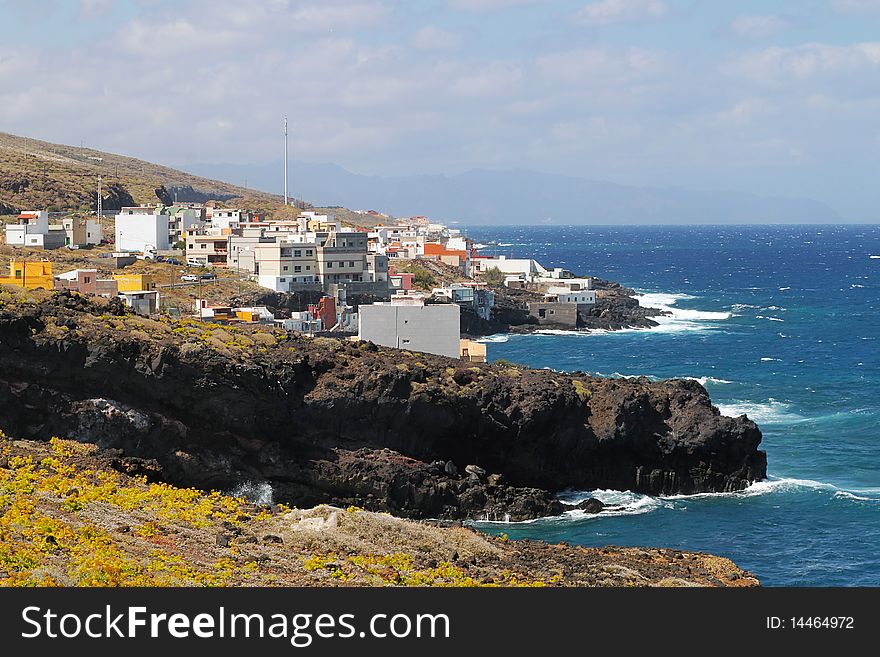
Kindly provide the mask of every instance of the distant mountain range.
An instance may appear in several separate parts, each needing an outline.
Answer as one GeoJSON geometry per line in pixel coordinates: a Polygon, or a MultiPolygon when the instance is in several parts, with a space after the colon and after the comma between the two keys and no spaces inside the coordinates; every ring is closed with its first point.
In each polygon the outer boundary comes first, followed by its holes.
{"type": "MultiPolygon", "coordinates": [[[[841,222],[841,216],[825,203],[804,198],[772,197],[725,191],[698,191],[679,188],[639,187],[518,169],[501,171],[473,170],[452,176],[424,175],[382,177],[356,174],[332,164],[318,164],[295,161],[290,164],[290,192],[319,206],[341,206],[382,211],[397,216],[426,215],[439,220],[478,224],[631,224],[664,223],[668,224],[833,223],[841,222]]],[[[198,175],[223,180],[273,193],[284,191],[281,161],[265,165],[193,164],[178,167],[198,175]]]]}

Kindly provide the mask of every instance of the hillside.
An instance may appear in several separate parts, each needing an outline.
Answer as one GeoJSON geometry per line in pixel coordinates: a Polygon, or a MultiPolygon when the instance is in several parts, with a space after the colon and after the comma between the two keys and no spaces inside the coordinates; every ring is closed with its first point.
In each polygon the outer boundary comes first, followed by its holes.
{"type": "MultiPolygon", "coordinates": [[[[103,208],[109,212],[125,205],[182,202],[205,202],[213,200],[226,205],[266,211],[278,217],[297,214],[299,208],[285,207],[281,196],[205,178],[134,158],[91,149],[50,143],[0,132],[0,215],[16,213],[24,209],[48,209],[52,211],[71,211],[94,212],[96,208],[97,175],[102,175],[103,208]]],[[[373,225],[371,217],[338,209],[344,218],[365,225],[373,225]]]]}
{"type": "Polygon", "coordinates": [[[399,519],[358,509],[324,506],[302,511],[282,505],[254,504],[228,494],[184,489],[125,473],[135,463],[100,451],[92,444],[56,439],[47,443],[13,440],[0,433],[0,586],[70,585],[89,586],[261,586],[273,585],[326,586],[687,586],[756,586],[758,580],[725,558],[668,550],[625,548],[585,548],[493,538],[459,526],[444,527],[399,519]]]}

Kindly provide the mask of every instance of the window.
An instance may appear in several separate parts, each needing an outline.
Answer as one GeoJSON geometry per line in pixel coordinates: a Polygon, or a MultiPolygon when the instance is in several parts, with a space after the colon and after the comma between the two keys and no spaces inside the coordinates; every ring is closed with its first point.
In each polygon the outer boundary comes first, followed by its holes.
{"type": "Polygon", "coordinates": [[[201,249],[205,249],[207,248],[207,244],[203,243],[201,245],[201,249]]]}
{"type": "Polygon", "coordinates": [[[539,309],[539,317],[544,318],[546,317],[546,310],[544,309],[539,309]]]}
{"type": "Polygon", "coordinates": [[[84,284],[89,284],[90,282],[90,278],[89,276],[85,276],[84,279],[84,284]]]}
{"type": "Polygon", "coordinates": [[[306,268],[305,266],[306,271],[310,271],[311,269],[311,267],[307,265],[306,268]]]}
{"type": "Polygon", "coordinates": [[[333,268],[333,263],[332,261],[328,261],[326,264],[326,266],[328,269],[333,268]]]}
{"type": "Polygon", "coordinates": [[[301,272],[302,270],[301,266],[294,266],[294,272],[301,272]]]}
{"type": "Polygon", "coordinates": [[[284,277],[280,278],[279,280],[281,283],[285,283],[286,282],[286,278],[282,278],[284,277]]]}
{"type": "Polygon", "coordinates": [[[355,267],[355,262],[353,261],[349,261],[349,267],[355,267]]]}
{"type": "Polygon", "coordinates": [[[294,253],[294,257],[301,257],[302,250],[295,250],[294,253]]]}
{"type": "Polygon", "coordinates": [[[288,271],[289,267],[287,266],[283,266],[283,271],[288,271]]]}
{"type": "Polygon", "coordinates": [[[307,249],[309,250],[306,250],[306,256],[311,256],[313,255],[313,251],[311,249],[307,249]]]}

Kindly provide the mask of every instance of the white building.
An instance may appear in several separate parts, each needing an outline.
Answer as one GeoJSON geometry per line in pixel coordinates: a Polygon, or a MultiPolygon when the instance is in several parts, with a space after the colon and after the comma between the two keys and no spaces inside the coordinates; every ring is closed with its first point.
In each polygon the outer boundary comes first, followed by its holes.
{"type": "Polygon", "coordinates": [[[424,299],[416,296],[395,296],[390,302],[359,305],[358,337],[361,340],[368,340],[380,345],[447,356],[455,358],[460,357],[460,307],[454,304],[424,304],[424,299]]]}
{"type": "MultiPolygon", "coordinates": [[[[26,211],[18,215],[18,224],[7,224],[6,229],[6,241],[7,245],[26,246],[41,248],[46,248],[49,234],[48,211],[26,211]]],[[[58,245],[49,245],[49,248],[54,248],[58,245]]]]}
{"type": "Polygon", "coordinates": [[[510,259],[505,256],[501,256],[497,258],[478,258],[473,261],[478,272],[485,272],[496,267],[502,273],[508,275],[522,275],[526,281],[531,281],[537,278],[546,277],[550,277],[550,272],[539,263],[532,259],[510,259]]]}
{"type": "Polygon", "coordinates": [[[292,312],[290,318],[286,319],[274,319],[275,325],[288,331],[302,333],[308,333],[310,334],[322,331],[322,321],[312,317],[311,313],[307,311],[300,312],[292,312]]]}
{"type": "Polygon", "coordinates": [[[250,213],[239,209],[221,208],[214,208],[211,214],[210,221],[212,227],[216,229],[229,229],[241,223],[250,221],[251,217],[250,213]]]}
{"type": "Polygon", "coordinates": [[[115,243],[117,251],[142,252],[149,250],[169,250],[169,223],[170,215],[161,207],[130,207],[124,208],[116,215],[115,236],[115,243]]]}
{"type": "Polygon", "coordinates": [[[550,287],[545,295],[546,298],[555,300],[560,303],[589,304],[596,304],[596,293],[594,290],[582,289],[576,291],[566,287],[550,287]]]}
{"type": "Polygon", "coordinates": [[[184,235],[189,232],[202,229],[205,225],[204,214],[205,212],[203,207],[171,207],[169,210],[169,242],[172,246],[178,242],[184,240],[184,235]]]}

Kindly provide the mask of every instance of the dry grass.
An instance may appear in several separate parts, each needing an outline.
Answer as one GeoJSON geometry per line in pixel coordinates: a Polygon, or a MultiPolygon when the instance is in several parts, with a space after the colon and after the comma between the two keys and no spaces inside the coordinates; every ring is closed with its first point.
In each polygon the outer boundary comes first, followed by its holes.
{"type": "Polygon", "coordinates": [[[675,551],[628,548],[590,549],[490,537],[461,526],[445,527],[399,519],[351,507],[347,509],[323,506],[304,511],[284,506],[259,506],[223,493],[180,488],[124,474],[125,462],[105,460],[93,445],[57,439],[44,443],[8,440],[0,430],[0,586],[258,586],[262,585],[353,586],[754,586],[758,582],[727,559],[675,551]]]}

